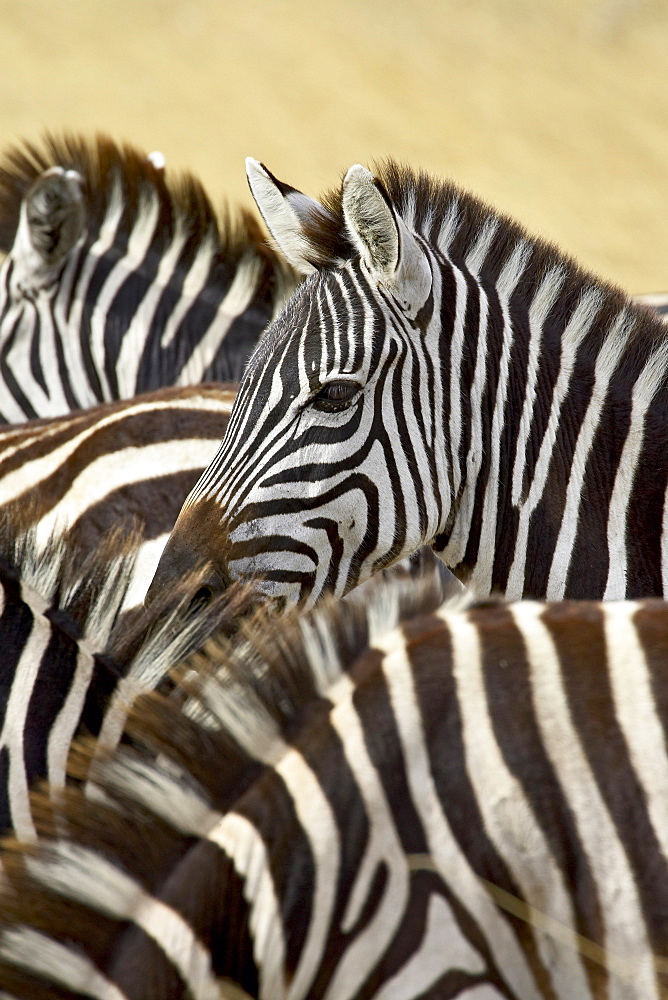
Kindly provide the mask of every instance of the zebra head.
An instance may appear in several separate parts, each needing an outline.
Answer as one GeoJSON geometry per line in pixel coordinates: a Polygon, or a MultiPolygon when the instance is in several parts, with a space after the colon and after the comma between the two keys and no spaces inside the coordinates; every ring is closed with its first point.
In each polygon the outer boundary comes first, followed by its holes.
{"type": "Polygon", "coordinates": [[[431,337],[432,269],[426,243],[407,225],[379,180],[361,165],[350,168],[332,205],[322,204],[279,182],[259,162],[248,160],[248,181],[268,228],[288,261],[307,277],[251,358],[243,377],[227,433],[215,459],[187,499],[154,578],[151,595],[197,561],[212,564],[212,590],[229,580],[259,574],[261,589],[275,598],[312,603],[327,589],[341,595],[391,563],[433,539],[447,513],[437,487],[437,452],[443,448],[442,433],[435,425],[428,388],[434,381],[433,360],[424,343],[431,337]]]}

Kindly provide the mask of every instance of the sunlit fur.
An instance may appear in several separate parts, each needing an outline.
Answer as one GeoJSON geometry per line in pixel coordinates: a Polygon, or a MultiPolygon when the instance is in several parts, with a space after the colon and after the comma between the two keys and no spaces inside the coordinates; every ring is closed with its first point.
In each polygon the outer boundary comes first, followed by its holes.
{"type": "Polygon", "coordinates": [[[266,245],[254,218],[245,211],[217,216],[201,184],[191,175],[158,168],[139,150],[103,137],[91,140],[68,134],[63,137],[46,136],[40,144],[25,143],[6,153],[0,165],[0,248],[8,254],[0,270],[0,421],[15,423],[32,417],[53,416],[100,402],[124,398],[162,386],[193,384],[207,380],[238,380],[248,356],[268,322],[276,315],[297,279],[266,245]],[[52,262],[48,255],[74,211],[80,212],[75,185],[71,212],[53,169],[55,164],[81,179],[84,231],[69,252],[52,262]],[[34,222],[26,215],[26,203],[47,177],[46,191],[33,212],[34,222]],[[44,244],[44,254],[34,247],[44,244]]]}
{"type": "MultiPolygon", "coordinates": [[[[668,950],[668,761],[665,744],[668,607],[662,602],[442,605],[439,578],[425,578],[421,585],[377,586],[365,605],[324,604],[315,613],[275,619],[262,612],[233,643],[216,640],[182,667],[179,699],[150,694],[137,700],[126,730],[133,744],[94,764],[93,777],[106,802],[71,792],[55,804],[40,796],[33,804],[43,842],[36,849],[4,848],[7,878],[0,904],[0,989],[31,1000],[85,996],[116,1000],[213,1000],[240,995],[226,981],[263,1000],[351,1000],[355,997],[588,1000],[657,1000],[665,994],[668,950]]],[[[74,771],[89,769],[91,752],[82,746],[73,759],[74,771]]]]}
{"type": "Polygon", "coordinates": [[[313,248],[310,274],[249,360],[222,448],[186,502],[155,579],[156,591],[195,560],[211,560],[223,579],[261,573],[266,594],[313,603],[328,589],[342,595],[380,568],[424,544],[431,544],[457,576],[482,597],[496,591],[508,596],[613,598],[660,595],[668,590],[668,557],[664,513],[668,474],[668,417],[665,386],[668,350],[664,324],[649,310],[578,267],[572,260],[456,187],[387,163],[377,171],[376,193],[394,208],[424,255],[432,274],[431,293],[412,320],[393,291],[352,248],[342,216],[341,191],[324,199],[327,212],[305,211],[299,236],[313,248]],[[363,387],[348,409],[334,413],[317,410],[313,399],[321,387],[336,379],[352,379],[363,387]]]}

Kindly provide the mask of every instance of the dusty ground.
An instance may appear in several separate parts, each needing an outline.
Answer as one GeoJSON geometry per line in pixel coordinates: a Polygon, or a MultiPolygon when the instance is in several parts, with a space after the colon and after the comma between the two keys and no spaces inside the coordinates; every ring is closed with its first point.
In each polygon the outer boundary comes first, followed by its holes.
{"type": "Polygon", "coordinates": [[[242,159],[249,153],[264,160],[277,175],[312,193],[330,185],[349,164],[389,154],[457,180],[573,252],[587,265],[636,292],[668,288],[668,4],[661,0],[385,0],[61,0],[0,0],[0,146],[51,129],[101,130],[165,153],[169,167],[190,167],[201,175],[214,198],[247,199],[242,159]]]}

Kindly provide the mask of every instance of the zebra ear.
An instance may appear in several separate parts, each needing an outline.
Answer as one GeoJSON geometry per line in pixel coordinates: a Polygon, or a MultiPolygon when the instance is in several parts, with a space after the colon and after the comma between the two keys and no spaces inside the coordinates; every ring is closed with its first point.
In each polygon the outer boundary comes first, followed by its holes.
{"type": "Polygon", "coordinates": [[[279,251],[296,270],[304,275],[309,274],[333,262],[322,246],[318,245],[306,235],[304,228],[307,223],[312,231],[317,231],[318,223],[331,225],[332,216],[322,204],[285,184],[272,175],[263,164],[249,157],[246,161],[248,183],[259,210],[279,251]]]}
{"type": "Polygon", "coordinates": [[[85,224],[85,207],[82,189],[82,177],[75,171],[53,166],[39,176],[28,190],[22,203],[19,223],[12,251],[15,262],[16,279],[24,290],[42,288],[51,281],[65,258],[73,249],[84,232],[85,224]]]}
{"type": "Polygon", "coordinates": [[[427,300],[431,291],[432,277],[428,260],[418,242],[394,208],[377,180],[369,170],[358,164],[349,169],[343,181],[342,208],[350,237],[361,255],[373,279],[388,289],[406,313],[413,319],[427,300]]]}

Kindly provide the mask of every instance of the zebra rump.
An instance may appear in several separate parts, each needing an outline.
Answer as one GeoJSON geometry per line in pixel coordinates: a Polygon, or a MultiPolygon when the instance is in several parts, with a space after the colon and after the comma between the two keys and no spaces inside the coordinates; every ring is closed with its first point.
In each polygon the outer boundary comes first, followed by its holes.
{"type": "Polygon", "coordinates": [[[92,800],[74,790],[56,800],[33,799],[41,841],[34,849],[7,843],[3,859],[7,876],[0,900],[0,987],[14,998],[93,997],[103,1000],[213,1000],[245,993],[262,998],[497,998],[585,1000],[606,996],[658,1000],[666,988],[668,851],[665,665],[668,607],[662,602],[442,606],[439,578],[431,575],[421,587],[380,584],[366,606],[328,603],[308,615],[294,612],[277,622],[264,608],[233,643],[218,639],[183,665],[177,699],[153,692],[137,697],[125,731],[131,742],[90,766],[90,747],[81,747],[72,759],[74,773],[89,773],[105,798],[92,800]]]}
{"type": "Polygon", "coordinates": [[[200,182],[190,174],[173,174],[158,167],[139,150],[102,136],[92,140],[73,135],[46,135],[40,144],[25,143],[6,152],[0,166],[0,247],[7,255],[0,269],[0,420],[13,424],[29,418],[53,416],[100,402],[122,399],[163,386],[238,380],[251,350],[296,283],[295,275],[266,244],[251,213],[216,214],[200,182]]]}

